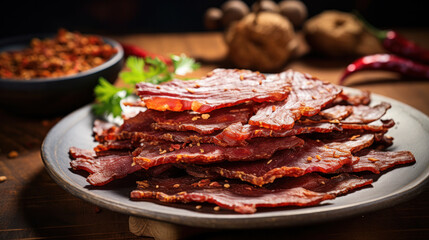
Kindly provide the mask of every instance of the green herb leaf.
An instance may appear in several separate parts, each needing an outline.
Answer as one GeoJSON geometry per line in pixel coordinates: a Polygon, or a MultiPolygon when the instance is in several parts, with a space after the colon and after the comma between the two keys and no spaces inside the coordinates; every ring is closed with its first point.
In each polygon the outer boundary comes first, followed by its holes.
{"type": "Polygon", "coordinates": [[[119,76],[124,82],[125,83],[129,84],[134,85],[142,81],[142,79],[145,79],[145,75],[144,68],[145,64],[143,59],[131,56],[127,58],[126,63],[126,67],[130,69],[130,71],[122,71],[119,75],[119,76]]]}
{"type": "Polygon", "coordinates": [[[112,114],[115,117],[120,116],[122,111],[120,105],[120,100],[133,93],[133,89],[121,88],[115,87],[109,82],[105,79],[101,77],[99,80],[99,85],[96,86],[94,90],[97,102],[93,107],[93,109],[96,115],[112,114]]]}
{"type": "Polygon", "coordinates": [[[144,59],[132,56],[128,57],[126,61],[127,70],[121,72],[119,76],[127,86],[122,88],[116,87],[103,78],[99,78],[99,83],[94,90],[96,98],[96,102],[93,106],[94,113],[97,115],[107,115],[111,114],[114,117],[121,116],[122,110],[120,104],[121,100],[131,95],[135,92],[135,85],[140,82],[148,82],[154,84],[158,84],[172,80],[175,76],[175,74],[183,75],[199,68],[199,64],[193,59],[189,58],[183,54],[180,56],[171,55],[174,70],[170,72],[170,67],[158,58],[153,59],[149,57],[144,59]]]}
{"type": "Polygon", "coordinates": [[[149,82],[155,84],[160,84],[160,83],[172,80],[174,75],[170,72],[168,67],[164,62],[157,58],[151,59],[153,58],[147,57],[145,60],[149,67],[147,68],[146,73],[146,77],[145,82],[149,82]]]}

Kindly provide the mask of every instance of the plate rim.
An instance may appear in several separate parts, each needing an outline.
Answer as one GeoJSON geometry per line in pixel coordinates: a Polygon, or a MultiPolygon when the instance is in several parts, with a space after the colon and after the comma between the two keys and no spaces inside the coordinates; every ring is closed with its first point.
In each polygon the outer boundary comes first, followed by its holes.
{"type": "MultiPolygon", "coordinates": [[[[67,126],[69,122],[74,122],[75,124],[89,116],[95,118],[90,111],[91,103],[66,116],[49,131],[44,140],[41,147],[41,155],[46,170],[53,180],[65,190],[77,197],[101,207],[124,214],[133,216],[153,219],[187,226],[213,228],[235,229],[258,228],[289,226],[296,226],[341,219],[352,216],[387,208],[406,201],[416,196],[425,190],[429,181],[429,171],[425,172],[412,181],[407,183],[406,187],[374,199],[337,206],[333,206],[328,209],[317,210],[317,206],[299,209],[303,213],[297,214],[286,214],[284,213],[291,210],[285,210],[257,213],[252,215],[242,214],[215,214],[195,212],[191,215],[170,214],[165,212],[154,211],[150,209],[133,209],[125,203],[103,198],[102,199],[94,193],[86,190],[79,185],[68,182],[58,172],[54,171],[55,167],[48,159],[57,156],[52,156],[48,149],[53,139],[53,135],[61,131],[61,136],[67,132],[63,125],[67,126]],[[192,215],[200,215],[196,217],[192,215]],[[263,225],[260,221],[264,221],[263,225]]],[[[371,93],[371,97],[381,99],[403,109],[407,109],[407,114],[422,124],[422,128],[429,134],[429,117],[420,111],[407,104],[388,97],[377,94],[371,93]]],[[[356,91],[351,88],[343,87],[344,89],[352,92],[356,91]]],[[[56,144],[54,153],[56,154],[59,144],[56,144]]],[[[168,208],[175,208],[172,206],[162,205],[168,208]]],[[[429,170],[429,163],[427,167],[429,170]]]]}

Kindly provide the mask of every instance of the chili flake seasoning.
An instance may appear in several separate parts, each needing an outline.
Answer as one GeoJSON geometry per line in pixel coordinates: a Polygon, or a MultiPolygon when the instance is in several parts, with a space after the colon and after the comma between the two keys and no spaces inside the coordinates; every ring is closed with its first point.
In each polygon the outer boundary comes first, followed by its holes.
{"type": "Polygon", "coordinates": [[[32,39],[29,48],[18,51],[0,52],[0,78],[6,78],[23,80],[27,80],[35,78],[49,78],[70,75],[85,71],[100,65],[110,59],[118,51],[110,45],[104,42],[100,37],[94,36],[85,36],[77,32],[71,32],[60,28],[55,38],[41,40],[37,38],[32,39]]]}

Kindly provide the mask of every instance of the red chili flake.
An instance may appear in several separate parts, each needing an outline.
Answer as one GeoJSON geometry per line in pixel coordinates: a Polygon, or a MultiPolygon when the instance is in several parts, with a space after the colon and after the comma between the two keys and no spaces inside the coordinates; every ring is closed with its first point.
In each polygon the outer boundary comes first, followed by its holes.
{"type": "Polygon", "coordinates": [[[209,185],[211,181],[209,180],[211,179],[203,179],[198,182],[191,185],[194,187],[203,187],[209,185]]]}
{"type": "Polygon", "coordinates": [[[70,32],[60,28],[56,37],[42,40],[36,38],[31,40],[30,47],[19,51],[2,52],[0,55],[0,78],[20,79],[27,80],[37,78],[44,78],[59,77],[74,74],[88,70],[102,64],[111,58],[118,51],[110,45],[105,43],[101,38],[94,36],[85,36],[77,32],[70,32]]]}
{"type": "Polygon", "coordinates": [[[176,150],[179,150],[180,149],[180,145],[178,144],[171,144],[171,147],[176,150]]]}
{"type": "Polygon", "coordinates": [[[217,182],[212,182],[208,185],[211,187],[220,187],[223,185],[221,185],[217,182]]]}

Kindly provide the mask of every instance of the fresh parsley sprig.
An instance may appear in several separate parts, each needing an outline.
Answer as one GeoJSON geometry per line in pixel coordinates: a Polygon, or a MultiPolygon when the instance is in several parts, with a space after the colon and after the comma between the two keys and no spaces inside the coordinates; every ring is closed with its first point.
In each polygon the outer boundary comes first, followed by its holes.
{"type": "Polygon", "coordinates": [[[122,110],[120,104],[121,100],[132,94],[135,90],[131,87],[126,87],[120,88],[113,85],[105,79],[101,77],[99,80],[99,84],[95,87],[94,91],[96,96],[96,104],[93,105],[93,110],[95,114],[99,116],[112,114],[114,117],[121,116],[122,110]]]}
{"type": "Polygon", "coordinates": [[[131,56],[127,58],[126,63],[127,70],[122,71],[119,75],[126,87],[117,87],[113,85],[104,78],[99,78],[99,84],[95,87],[94,91],[96,98],[96,102],[93,106],[93,110],[96,115],[103,116],[111,115],[115,118],[121,116],[122,111],[120,103],[122,99],[130,96],[135,93],[135,85],[140,82],[148,82],[154,84],[158,84],[169,81],[176,77],[178,75],[184,75],[199,68],[200,66],[195,60],[183,54],[179,56],[175,55],[171,56],[172,64],[172,68],[158,58],[149,58],[151,57],[141,58],[131,56]]]}

